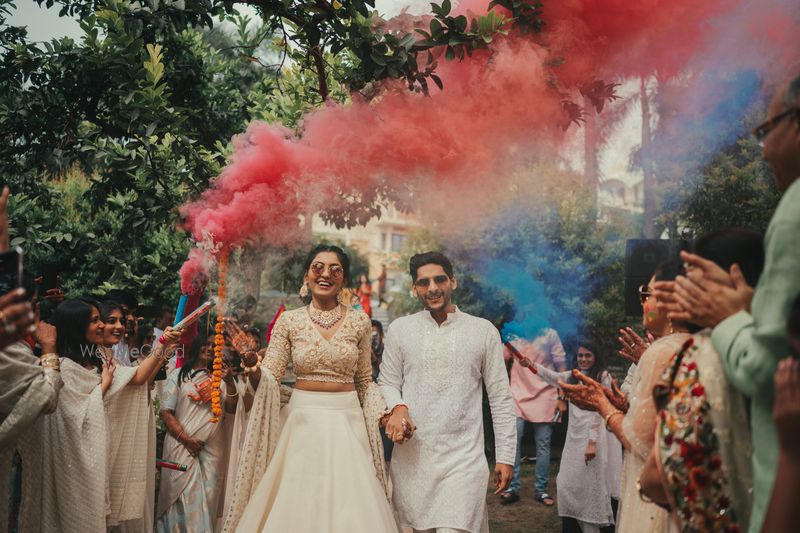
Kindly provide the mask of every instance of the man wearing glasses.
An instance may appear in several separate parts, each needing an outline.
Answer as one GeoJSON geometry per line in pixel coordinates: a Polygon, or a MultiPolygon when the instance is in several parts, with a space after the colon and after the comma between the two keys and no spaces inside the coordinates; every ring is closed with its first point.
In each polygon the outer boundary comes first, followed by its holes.
{"type": "Polygon", "coordinates": [[[460,312],[451,302],[451,296],[457,285],[451,262],[440,252],[429,252],[413,256],[409,263],[414,292],[424,307],[424,311],[395,320],[388,330],[378,382],[391,412],[386,428],[387,436],[400,445],[394,447],[391,468],[394,504],[402,525],[418,532],[488,532],[488,518],[485,493],[489,472],[484,452],[482,405],[482,385],[486,386],[494,428],[496,460],[494,479],[498,494],[507,488],[511,478],[516,449],[516,422],[499,333],[489,321],[460,312]]]}
{"type": "Polygon", "coordinates": [[[800,292],[800,174],[800,75],[783,85],[768,107],[768,119],[753,131],[774,174],[775,181],[783,196],[770,222],[765,238],[765,265],[755,291],[745,283],[737,266],[727,273],[712,263],[692,254],[682,253],[682,258],[691,269],[686,277],[679,277],[674,284],[657,282],[655,295],[671,318],[713,328],[711,339],[714,346],[721,355],[727,376],[736,388],[751,399],[751,416],[753,447],[753,509],[749,531],[760,532],[775,478],[779,447],[772,419],[773,379],[778,361],[790,353],[786,333],[786,323],[791,304],[800,292]]]}

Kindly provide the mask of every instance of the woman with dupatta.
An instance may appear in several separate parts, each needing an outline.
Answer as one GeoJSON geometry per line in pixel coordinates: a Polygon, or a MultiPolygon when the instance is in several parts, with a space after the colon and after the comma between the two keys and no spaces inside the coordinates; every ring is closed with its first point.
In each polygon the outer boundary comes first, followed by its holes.
{"type": "Polygon", "coordinates": [[[96,302],[88,299],[65,300],[55,310],[53,320],[56,330],[56,346],[63,384],[55,412],[39,418],[34,426],[23,437],[19,449],[22,460],[22,499],[19,518],[19,530],[28,533],[48,533],[54,531],[65,533],[102,533],[127,521],[141,519],[144,513],[148,471],[153,465],[147,463],[149,406],[148,401],[148,385],[166,359],[163,355],[177,344],[180,334],[170,328],[164,334],[164,345],[158,344],[149,357],[137,367],[116,367],[113,358],[103,359],[99,346],[102,342],[104,328],[96,302]]]}
{"type": "Polygon", "coordinates": [[[275,325],[263,364],[247,345],[247,336],[234,334],[233,344],[241,354],[251,387],[246,395],[254,394],[244,444],[240,452],[234,491],[223,531],[318,533],[330,532],[371,533],[397,532],[398,528],[387,496],[379,422],[385,411],[382,395],[371,380],[371,322],[365,314],[343,306],[336,298],[348,279],[350,265],[347,255],[337,246],[319,245],[308,254],[304,263],[304,283],[300,296],[311,296],[309,305],[282,314],[275,325]],[[286,408],[280,411],[280,382],[290,360],[298,379],[286,408]]]}
{"type": "MultiPolygon", "coordinates": [[[[167,460],[188,466],[186,471],[162,469],[159,496],[157,531],[161,533],[183,532],[210,533],[214,531],[220,507],[219,503],[223,487],[227,441],[223,426],[224,417],[216,423],[211,422],[211,373],[208,365],[212,361],[213,338],[198,336],[193,342],[181,367],[171,372],[163,389],[160,415],[167,429],[162,456],[167,460]]],[[[225,413],[235,413],[237,397],[236,385],[228,366],[222,369],[225,386],[220,389],[225,399],[225,413]]]]}
{"type": "Polygon", "coordinates": [[[637,533],[644,531],[655,533],[664,533],[668,531],[670,521],[668,512],[651,501],[640,498],[639,479],[652,450],[657,420],[657,413],[652,394],[653,388],[669,365],[672,357],[690,337],[686,332],[688,325],[669,321],[665,314],[658,312],[657,302],[652,295],[652,288],[655,281],[674,280],[681,271],[681,264],[675,261],[662,264],[646,286],[640,287],[640,297],[643,308],[643,325],[658,338],[642,355],[634,374],[627,413],[619,408],[626,402],[624,398],[616,397],[613,402],[605,394],[612,395],[601,384],[575,371],[573,375],[579,380],[580,384],[559,383],[570,401],[579,408],[597,411],[603,418],[606,427],[622,442],[624,449],[620,508],[617,521],[619,533],[637,533]]]}
{"type": "MultiPolygon", "coordinates": [[[[727,379],[720,355],[711,343],[711,330],[707,329],[694,334],[672,361],[653,393],[659,413],[654,450],[641,477],[642,493],[670,509],[673,520],[673,530],[684,532],[719,531],[744,531],[748,529],[752,500],[751,435],[745,399],[727,379]]],[[[728,272],[735,263],[750,287],[756,286],[764,261],[763,243],[759,234],[748,230],[725,229],[697,239],[692,252],[728,272]]]]}

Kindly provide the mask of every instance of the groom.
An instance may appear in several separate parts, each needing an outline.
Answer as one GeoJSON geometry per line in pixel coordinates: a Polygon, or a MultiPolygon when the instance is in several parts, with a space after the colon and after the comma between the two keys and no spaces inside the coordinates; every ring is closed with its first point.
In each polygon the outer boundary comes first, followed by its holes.
{"type": "Polygon", "coordinates": [[[452,291],[458,287],[451,262],[441,253],[429,252],[413,256],[409,263],[414,292],[426,310],[395,320],[388,331],[378,381],[391,413],[386,426],[386,434],[401,446],[394,446],[391,469],[394,501],[402,525],[418,532],[488,532],[486,493],[489,471],[484,451],[482,405],[482,383],[486,388],[490,404],[496,444],[496,462],[494,480],[497,494],[506,489],[512,476],[516,443],[516,419],[498,331],[489,321],[460,312],[451,302],[452,291]],[[403,443],[417,426],[410,441],[403,443]]]}

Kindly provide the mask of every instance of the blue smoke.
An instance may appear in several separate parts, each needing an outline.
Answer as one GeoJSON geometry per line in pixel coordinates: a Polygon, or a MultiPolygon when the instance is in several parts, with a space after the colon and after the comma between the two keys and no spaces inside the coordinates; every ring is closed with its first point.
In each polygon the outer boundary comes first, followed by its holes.
{"type": "Polygon", "coordinates": [[[531,216],[530,206],[524,210],[519,207],[507,209],[503,215],[486,226],[492,229],[481,235],[482,242],[473,243],[474,248],[458,257],[458,263],[466,262],[476,279],[470,281],[482,284],[481,293],[493,300],[493,308],[478,310],[483,316],[495,314],[500,302],[511,303],[500,333],[504,340],[523,339],[532,340],[552,327],[562,339],[577,337],[580,333],[586,306],[595,288],[588,263],[581,250],[573,250],[556,235],[548,237],[543,229],[548,226],[555,231],[556,214],[554,208],[537,210],[537,216],[531,216]]]}

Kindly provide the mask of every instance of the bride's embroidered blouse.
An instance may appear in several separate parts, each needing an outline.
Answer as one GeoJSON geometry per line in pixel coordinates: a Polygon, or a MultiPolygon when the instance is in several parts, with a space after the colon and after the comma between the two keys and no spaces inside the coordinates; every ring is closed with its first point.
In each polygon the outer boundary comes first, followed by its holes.
{"type": "Polygon", "coordinates": [[[340,383],[354,383],[360,398],[366,386],[371,382],[371,322],[368,316],[363,312],[348,308],[344,317],[330,340],[326,340],[311,320],[306,307],[284,312],[277,321],[272,332],[264,364],[280,383],[291,358],[296,379],[340,383]]]}

